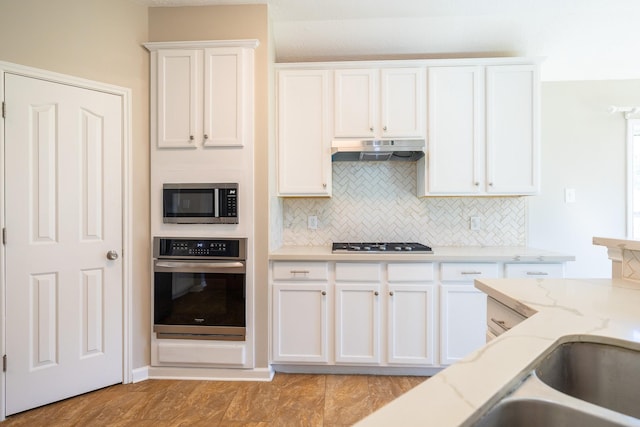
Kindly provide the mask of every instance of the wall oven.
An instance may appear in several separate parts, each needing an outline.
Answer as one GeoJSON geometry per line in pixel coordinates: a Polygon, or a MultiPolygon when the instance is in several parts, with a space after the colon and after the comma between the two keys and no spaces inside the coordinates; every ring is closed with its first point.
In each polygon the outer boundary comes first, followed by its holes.
{"type": "Polygon", "coordinates": [[[246,332],[246,239],[175,238],[155,237],[153,242],[154,316],[154,331],[158,339],[169,338],[223,340],[245,341],[246,332]]]}
{"type": "Polygon", "coordinates": [[[238,183],[165,183],[163,187],[163,223],[189,224],[238,224],[238,183]]]}

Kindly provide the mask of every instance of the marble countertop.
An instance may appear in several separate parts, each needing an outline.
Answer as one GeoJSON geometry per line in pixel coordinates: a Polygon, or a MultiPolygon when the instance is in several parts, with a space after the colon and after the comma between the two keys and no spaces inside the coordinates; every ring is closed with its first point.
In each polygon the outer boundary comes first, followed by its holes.
{"type": "Polygon", "coordinates": [[[315,261],[319,260],[334,261],[439,261],[492,262],[562,262],[575,260],[574,256],[544,250],[521,246],[510,247],[494,246],[433,247],[433,254],[397,253],[341,253],[335,254],[331,252],[331,244],[321,246],[284,246],[269,253],[269,260],[308,261],[315,261]]]}
{"type": "Polygon", "coordinates": [[[556,344],[577,339],[598,342],[631,342],[633,347],[640,348],[640,283],[621,279],[480,279],[475,282],[476,287],[529,318],[459,362],[447,368],[358,423],[357,426],[387,426],[391,425],[452,427],[463,425],[473,417],[489,408],[518,383],[525,373],[530,371],[538,359],[548,353],[556,344]]]}

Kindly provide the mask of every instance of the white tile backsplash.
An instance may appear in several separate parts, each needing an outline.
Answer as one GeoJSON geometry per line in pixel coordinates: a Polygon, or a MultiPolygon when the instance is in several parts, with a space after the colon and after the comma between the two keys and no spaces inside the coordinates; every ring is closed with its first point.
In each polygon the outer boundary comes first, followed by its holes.
{"type": "Polygon", "coordinates": [[[338,162],[333,164],[333,198],[286,198],[281,206],[272,205],[272,215],[278,216],[278,211],[282,208],[282,224],[272,228],[272,241],[288,245],[324,245],[336,241],[416,241],[435,246],[455,246],[474,245],[497,246],[515,246],[526,245],[526,197],[416,197],[416,164],[407,162],[338,162]],[[307,230],[307,218],[310,214],[318,217],[318,230],[307,230]],[[471,215],[480,218],[481,230],[471,231],[469,224],[471,215]],[[280,228],[283,236],[277,235],[280,228]]]}

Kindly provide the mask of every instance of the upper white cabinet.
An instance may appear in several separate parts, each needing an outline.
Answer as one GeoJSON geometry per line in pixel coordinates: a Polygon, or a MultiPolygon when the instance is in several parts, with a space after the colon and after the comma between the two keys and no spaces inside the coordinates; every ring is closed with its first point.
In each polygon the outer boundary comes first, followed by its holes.
{"type": "Polygon", "coordinates": [[[144,45],[152,52],[151,59],[151,137],[158,148],[188,148],[244,145],[247,129],[251,129],[253,81],[253,49],[257,45],[255,41],[236,46],[230,46],[215,42],[183,42],[149,43],[144,45]]]}
{"type": "Polygon", "coordinates": [[[278,74],[277,127],[278,143],[278,195],[283,196],[331,196],[331,141],[329,115],[330,111],[330,70],[281,70],[278,74]]]}
{"type": "Polygon", "coordinates": [[[539,84],[536,64],[522,65],[510,65],[430,67],[428,73],[428,157],[421,161],[421,172],[418,184],[418,195],[517,195],[536,194],[539,186],[539,145],[538,122],[539,84]]]}
{"type": "Polygon", "coordinates": [[[372,139],[395,138],[425,138],[425,68],[389,68],[377,69],[365,68],[363,69],[339,69],[334,71],[334,138],[363,138],[372,139]]]}

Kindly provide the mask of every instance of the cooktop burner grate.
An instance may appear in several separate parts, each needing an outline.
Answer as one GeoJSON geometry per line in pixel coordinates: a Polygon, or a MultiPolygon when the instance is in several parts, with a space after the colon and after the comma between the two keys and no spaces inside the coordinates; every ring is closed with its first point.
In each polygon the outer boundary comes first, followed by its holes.
{"type": "Polygon", "coordinates": [[[425,253],[433,253],[432,248],[422,244],[414,242],[337,242],[332,244],[332,253],[339,253],[351,252],[358,253],[397,253],[402,252],[425,253]]]}

